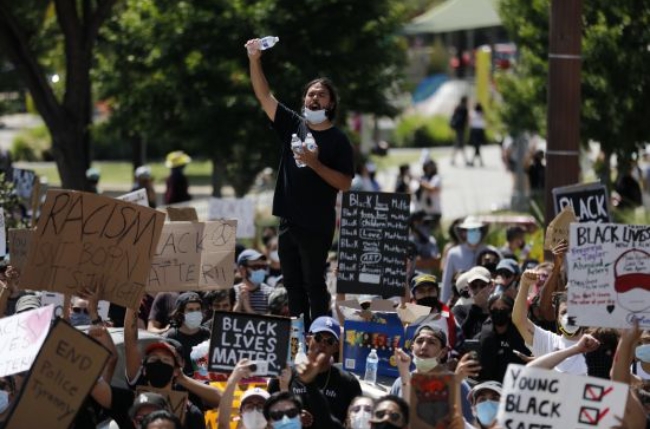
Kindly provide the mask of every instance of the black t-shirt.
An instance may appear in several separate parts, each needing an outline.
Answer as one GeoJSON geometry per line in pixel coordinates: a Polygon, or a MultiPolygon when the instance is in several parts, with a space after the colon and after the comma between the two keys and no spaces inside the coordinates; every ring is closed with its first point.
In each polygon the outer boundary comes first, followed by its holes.
{"type": "Polygon", "coordinates": [[[194,369],[192,363],[190,355],[193,347],[209,339],[210,337],[210,330],[204,327],[200,327],[198,332],[192,335],[183,334],[178,328],[172,328],[163,335],[167,338],[170,338],[181,342],[184,362],[183,372],[188,376],[192,377],[194,373],[194,369]]]}
{"type": "Polygon", "coordinates": [[[521,365],[525,364],[512,350],[516,350],[527,356],[530,356],[530,350],[525,346],[525,342],[516,327],[511,322],[505,333],[499,334],[494,330],[491,321],[487,321],[484,325],[483,329],[479,337],[480,343],[480,359],[482,368],[478,379],[482,381],[493,380],[502,383],[506,372],[507,366],[511,363],[519,364],[521,365]]]}
{"type": "Polygon", "coordinates": [[[170,316],[175,307],[175,302],[179,295],[177,292],[159,292],[154,299],[152,304],[148,319],[156,321],[163,327],[167,326],[170,321],[170,316]]]}
{"type": "MultiPolygon", "coordinates": [[[[346,417],[348,407],[354,398],[362,394],[362,390],[358,381],[352,374],[337,367],[331,366],[331,370],[318,374],[315,380],[315,383],[326,398],[329,404],[332,415],[340,422],[344,422],[346,417]]],[[[289,387],[291,393],[300,396],[306,409],[311,412],[306,404],[308,404],[307,400],[305,396],[307,389],[299,380],[295,372],[293,372],[289,387]]],[[[272,379],[269,384],[269,392],[273,393],[279,390],[279,383],[277,379],[272,379]]]]}
{"type": "MultiPolygon", "coordinates": [[[[296,165],[290,143],[292,134],[297,134],[304,141],[307,131],[306,123],[302,117],[282,104],[278,104],[273,126],[281,140],[282,148],[281,159],[273,204],[273,215],[280,217],[307,229],[319,231],[329,234],[333,232],[335,225],[335,206],[338,189],[331,186],[309,167],[300,168],[296,165]]],[[[323,131],[309,130],[313,136],[318,147],[320,162],[326,166],[354,178],[354,166],[352,146],[344,133],[335,126],[323,131]]]]}

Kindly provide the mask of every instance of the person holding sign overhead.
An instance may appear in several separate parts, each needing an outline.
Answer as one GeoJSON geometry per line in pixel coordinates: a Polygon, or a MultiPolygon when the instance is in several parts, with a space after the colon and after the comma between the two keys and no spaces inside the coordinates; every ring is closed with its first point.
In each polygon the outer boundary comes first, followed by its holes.
{"type": "Polygon", "coordinates": [[[338,96],[332,83],[326,78],[316,79],[306,85],[300,114],[280,103],[272,94],[262,68],[260,42],[257,38],[246,42],[250,66],[250,76],[255,95],[280,138],[282,146],[282,154],[273,202],[273,215],[280,217],[279,242],[279,253],[284,283],[289,295],[289,306],[292,317],[303,315],[306,326],[317,318],[330,313],[330,295],[327,290],[325,279],[327,254],[331,246],[335,228],[335,209],[337,192],[350,190],[354,174],[353,149],[346,135],[333,124],[338,108],[338,96]],[[304,143],[294,152],[291,146],[292,135],[296,135],[302,143],[312,136],[316,144],[309,148],[304,143]]]}

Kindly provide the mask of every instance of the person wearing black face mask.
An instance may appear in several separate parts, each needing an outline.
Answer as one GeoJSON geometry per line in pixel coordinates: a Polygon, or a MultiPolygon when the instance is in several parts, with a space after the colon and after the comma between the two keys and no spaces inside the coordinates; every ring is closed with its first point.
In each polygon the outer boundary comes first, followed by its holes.
{"type": "Polygon", "coordinates": [[[452,349],[455,348],[457,339],[460,335],[459,329],[453,314],[447,305],[442,303],[439,299],[439,285],[437,279],[434,275],[426,274],[422,274],[413,278],[410,283],[411,301],[417,305],[426,306],[431,308],[430,319],[422,322],[432,323],[441,329],[446,335],[448,339],[449,345],[452,349]]]}
{"type": "Polygon", "coordinates": [[[488,306],[490,318],[486,321],[479,336],[481,369],[478,379],[482,381],[492,380],[501,382],[504,376],[509,363],[525,364],[524,357],[530,356],[530,352],[526,346],[523,339],[510,319],[514,302],[509,296],[501,293],[491,295],[488,301],[488,306]]]}

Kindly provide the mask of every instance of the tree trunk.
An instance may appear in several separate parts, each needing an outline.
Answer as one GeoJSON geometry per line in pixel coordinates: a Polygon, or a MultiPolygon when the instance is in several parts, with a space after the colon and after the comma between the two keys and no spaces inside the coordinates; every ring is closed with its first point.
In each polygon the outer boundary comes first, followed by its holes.
{"type": "Polygon", "coordinates": [[[212,158],[212,162],[213,168],[211,178],[213,188],[212,195],[218,198],[222,196],[221,191],[224,184],[223,179],[225,176],[225,166],[220,158],[212,158]]]}
{"type": "Polygon", "coordinates": [[[611,151],[603,150],[603,154],[602,165],[600,169],[597,173],[599,181],[605,185],[609,191],[612,187],[611,174],[611,159],[612,155],[611,151]]]}

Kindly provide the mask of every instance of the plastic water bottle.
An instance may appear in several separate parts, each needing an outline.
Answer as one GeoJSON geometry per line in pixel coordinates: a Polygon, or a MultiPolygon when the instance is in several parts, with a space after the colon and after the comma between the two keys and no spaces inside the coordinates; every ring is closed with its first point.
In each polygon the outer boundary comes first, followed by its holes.
{"type": "Polygon", "coordinates": [[[377,354],[376,349],[372,349],[368,356],[366,360],[366,365],[364,379],[365,382],[371,384],[376,384],[379,359],[377,354]]]}
{"type": "MultiPolygon", "coordinates": [[[[302,153],[303,149],[303,144],[299,137],[298,137],[296,133],[292,134],[291,143],[291,148],[294,153],[298,153],[298,154],[302,153]]],[[[295,161],[297,166],[301,168],[306,166],[307,165],[302,162],[301,162],[296,159],[295,161]]]]}
{"type": "Polygon", "coordinates": [[[266,50],[272,48],[273,46],[279,42],[279,37],[273,36],[267,36],[260,39],[260,50],[266,50]]]}
{"type": "Polygon", "coordinates": [[[304,344],[301,340],[299,343],[298,351],[295,356],[294,363],[296,366],[301,364],[302,363],[307,363],[308,359],[305,350],[305,346],[304,344]]]}
{"type": "Polygon", "coordinates": [[[310,132],[308,132],[305,139],[305,144],[307,149],[312,152],[316,150],[317,146],[317,145],[313,136],[310,132]]]}

